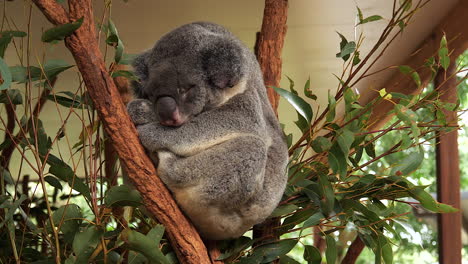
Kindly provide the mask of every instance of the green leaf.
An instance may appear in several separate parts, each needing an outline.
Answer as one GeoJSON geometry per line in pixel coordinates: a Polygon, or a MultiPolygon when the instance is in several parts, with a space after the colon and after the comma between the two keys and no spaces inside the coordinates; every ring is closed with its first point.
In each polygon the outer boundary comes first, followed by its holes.
{"type": "Polygon", "coordinates": [[[343,58],[344,61],[348,61],[346,60],[349,59],[351,53],[352,54],[356,49],[356,43],[353,41],[346,43],[346,45],[342,48],[340,52],[336,54],[336,57],[339,58],[343,58]]]}
{"type": "Polygon", "coordinates": [[[349,42],[348,42],[346,38],[341,33],[337,32],[341,39],[340,46],[340,52],[336,54],[336,57],[342,57],[344,61],[346,61],[348,60],[350,56],[349,53],[347,55],[343,55],[343,51],[346,49],[352,48],[353,45],[355,46],[355,43],[353,42],[352,41],[353,44],[348,44],[352,42],[349,42]]]}
{"type": "Polygon", "coordinates": [[[0,33],[0,58],[4,58],[4,55],[7,48],[13,37],[25,37],[27,34],[25,32],[19,31],[3,31],[1,32],[0,33]]]}
{"type": "Polygon", "coordinates": [[[283,205],[276,208],[269,217],[270,218],[282,216],[289,214],[295,211],[299,208],[297,205],[291,204],[285,204],[287,205],[283,205]]]}
{"type": "Polygon", "coordinates": [[[70,36],[71,35],[82,25],[83,21],[83,17],[71,23],[69,23],[60,25],[47,30],[43,33],[41,40],[44,42],[51,42],[57,40],[62,40],[66,37],[70,36]]]}
{"type": "Polygon", "coordinates": [[[280,95],[288,101],[296,110],[302,116],[307,120],[308,124],[311,122],[313,114],[311,106],[300,97],[297,95],[293,93],[278,87],[273,87],[274,90],[280,95]]]}
{"type": "Polygon", "coordinates": [[[60,179],[68,183],[71,188],[79,192],[86,198],[91,201],[90,191],[87,185],[83,181],[83,180],[79,178],[75,174],[71,167],[61,160],[55,156],[50,153],[46,161],[50,165],[49,172],[50,173],[56,176],[60,179]]]}
{"type": "Polygon", "coordinates": [[[406,11],[410,10],[410,9],[412,6],[412,0],[400,0],[400,4],[403,5],[404,5],[403,10],[406,11]]]}
{"type": "Polygon", "coordinates": [[[18,66],[13,66],[9,68],[12,76],[12,81],[14,82],[21,83],[25,83],[29,81],[31,78],[31,81],[35,81],[40,79],[42,75],[42,72],[40,68],[33,66],[28,67],[18,66]],[[28,70],[29,68],[29,72],[28,74],[28,70]]]}
{"type": "MultiPolygon", "coordinates": [[[[59,230],[65,234],[74,235],[79,230],[79,226],[82,221],[83,217],[80,209],[78,205],[74,204],[70,204],[62,206],[53,213],[52,216],[55,226],[58,227],[62,223],[59,230]]],[[[50,229],[50,224],[48,221],[48,226],[50,229]]]]}
{"type": "Polygon", "coordinates": [[[328,160],[330,167],[335,174],[339,174],[341,176],[345,176],[347,172],[347,157],[345,156],[340,148],[336,142],[334,143],[330,149],[328,155],[328,160]]]}
{"type": "Polygon", "coordinates": [[[108,207],[117,206],[129,206],[136,207],[142,205],[142,199],[140,193],[136,189],[132,188],[127,185],[121,185],[119,186],[115,186],[108,190],[104,198],[104,202],[108,207]]]}
{"type": "Polygon", "coordinates": [[[361,10],[358,6],[356,6],[358,13],[358,17],[359,21],[361,21],[365,18],[363,18],[363,14],[361,10]]]}
{"type": "Polygon", "coordinates": [[[124,70],[120,70],[112,73],[112,78],[119,77],[124,77],[130,80],[138,80],[138,78],[133,72],[124,70]]]}
{"type": "Polygon", "coordinates": [[[320,264],[322,261],[321,253],[320,252],[316,247],[308,245],[305,245],[304,248],[304,252],[303,256],[304,260],[306,260],[308,264],[320,264]]]}
{"type": "Polygon", "coordinates": [[[280,258],[280,263],[283,264],[299,264],[301,263],[292,258],[286,255],[282,255],[280,258]]]}
{"type": "Polygon", "coordinates": [[[138,55],[139,54],[133,54],[123,53],[122,56],[121,61],[120,59],[119,64],[126,65],[127,65],[131,64],[138,55]]]}
{"type": "Polygon", "coordinates": [[[74,253],[77,257],[75,263],[89,263],[89,259],[100,241],[101,236],[103,235],[103,231],[95,226],[91,226],[87,228],[82,232],[79,232],[75,234],[72,245],[74,253]]]}
{"type": "Polygon", "coordinates": [[[330,95],[330,91],[328,91],[328,111],[326,115],[326,122],[331,122],[335,119],[336,111],[336,101],[335,97],[334,97],[330,95]]]}
{"type": "Polygon", "coordinates": [[[218,260],[224,260],[236,255],[243,250],[252,246],[254,241],[248,237],[242,236],[242,237],[235,239],[231,247],[225,252],[220,255],[217,259],[218,260]]]}
{"type": "Polygon", "coordinates": [[[0,93],[0,103],[9,104],[10,102],[15,105],[19,105],[23,103],[23,101],[21,93],[18,89],[9,89],[4,93],[0,93]]]}
{"type": "Polygon", "coordinates": [[[107,39],[106,38],[106,43],[111,46],[115,47],[115,54],[114,59],[116,63],[120,63],[121,59],[122,59],[124,47],[123,43],[120,38],[116,27],[115,26],[115,25],[111,19],[109,19],[108,24],[109,31],[109,35],[107,39]]]}
{"type": "Polygon", "coordinates": [[[83,106],[81,97],[77,95],[69,95],[69,97],[61,96],[57,94],[63,93],[65,92],[59,92],[59,93],[51,95],[48,95],[46,98],[51,101],[56,102],[61,105],[68,108],[82,108],[83,106]]]}
{"type": "Polygon", "coordinates": [[[309,77],[304,87],[304,94],[309,98],[313,100],[317,100],[317,96],[314,94],[313,93],[312,89],[310,87],[310,77],[309,77]]]}
{"type": "Polygon", "coordinates": [[[121,232],[120,239],[127,243],[128,247],[132,250],[136,251],[142,254],[152,262],[156,263],[167,264],[171,264],[161,251],[158,244],[155,243],[151,238],[131,229],[126,229],[121,232]]]}
{"type": "Polygon", "coordinates": [[[439,60],[440,63],[442,67],[446,70],[447,70],[450,64],[450,58],[448,54],[449,53],[448,50],[446,37],[444,34],[440,42],[440,47],[438,52],[439,60]]]}
{"type": "Polygon", "coordinates": [[[302,227],[303,229],[306,228],[319,224],[321,220],[325,218],[323,214],[320,212],[318,212],[316,213],[307,219],[304,223],[302,227]]]}
{"type": "Polygon", "coordinates": [[[353,66],[354,66],[360,63],[361,61],[360,57],[360,53],[359,51],[355,51],[353,58],[353,66]]]}
{"type": "Polygon", "coordinates": [[[376,21],[383,19],[384,18],[379,15],[374,15],[370,16],[366,18],[361,20],[358,24],[359,26],[359,24],[363,24],[371,22],[376,21]]]}
{"type": "Polygon", "coordinates": [[[330,264],[335,264],[337,255],[336,243],[335,239],[331,236],[327,234],[325,238],[327,247],[325,252],[327,263],[330,264]]]}
{"type": "Polygon", "coordinates": [[[298,211],[284,220],[282,224],[279,229],[279,233],[283,233],[296,226],[296,225],[305,221],[317,211],[316,209],[315,209],[310,208],[298,211]]]}
{"type": "Polygon", "coordinates": [[[49,175],[49,176],[44,177],[44,180],[52,186],[57,189],[62,190],[62,186],[60,182],[57,178],[54,177],[49,175]]]}
{"type": "Polygon", "coordinates": [[[386,264],[392,264],[393,262],[393,252],[390,244],[387,239],[383,234],[379,234],[377,239],[381,253],[381,255],[383,259],[386,264]]]}
{"type": "Polygon", "coordinates": [[[365,150],[368,156],[372,158],[375,158],[376,156],[375,150],[375,146],[374,142],[369,142],[371,143],[367,143],[366,147],[365,145],[365,150]]]}
{"type": "Polygon", "coordinates": [[[440,203],[438,203],[438,213],[452,213],[457,212],[460,210],[456,208],[446,204],[440,203]]]}
{"type": "Polygon", "coordinates": [[[18,199],[13,202],[6,201],[5,197],[1,199],[4,200],[5,200],[2,204],[1,208],[8,208],[8,212],[2,217],[3,219],[2,223],[1,221],[0,224],[0,229],[6,224],[9,222],[13,223],[13,218],[14,214],[21,204],[22,202],[28,198],[25,194],[20,194],[22,195],[18,199]],[[6,202],[6,206],[5,204],[6,202]]]}
{"type": "Polygon", "coordinates": [[[311,142],[311,146],[313,150],[317,153],[321,153],[327,151],[331,148],[332,144],[329,139],[326,138],[321,136],[319,136],[311,142]]]}
{"type": "Polygon", "coordinates": [[[398,176],[403,175],[407,175],[418,169],[424,159],[424,153],[422,152],[414,152],[412,153],[411,153],[403,159],[402,159],[398,165],[394,166],[391,172],[392,175],[396,175],[398,176]]]}
{"type": "Polygon", "coordinates": [[[283,240],[276,242],[267,244],[254,248],[253,255],[260,256],[262,256],[262,259],[260,263],[269,263],[277,259],[281,256],[286,254],[294,248],[298,241],[293,239],[286,239],[288,240],[283,240]]]}
{"type": "Polygon", "coordinates": [[[69,64],[65,61],[60,59],[56,59],[54,60],[49,60],[44,63],[43,68],[46,76],[48,80],[51,80],[59,74],[64,71],[75,66],[69,64]]]}
{"type": "Polygon", "coordinates": [[[406,65],[403,65],[398,67],[400,71],[401,72],[405,74],[410,76],[419,88],[420,85],[421,87],[421,80],[419,75],[417,71],[416,71],[412,68],[411,67],[406,65]]]}
{"type": "Polygon", "coordinates": [[[335,195],[333,187],[328,179],[328,175],[322,174],[323,175],[319,175],[319,181],[320,187],[325,198],[325,202],[327,206],[326,210],[323,210],[325,214],[329,214],[333,209],[335,205],[335,195]]]}
{"type": "Polygon", "coordinates": [[[0,60],[0,76],[3,81],[0,85],[0,91],[3,90],[8,89],[11,85],[12,79],[12,75],[8,66],[1,57],[0,60]]]}
{"type": "Polygon", "coordinates": [[[155,226],[147,233],[147,235],[146,236],[151,239],[154,243],[159,244],[164,234],[165,228],[163,225],[159,224],[155,226]]]}

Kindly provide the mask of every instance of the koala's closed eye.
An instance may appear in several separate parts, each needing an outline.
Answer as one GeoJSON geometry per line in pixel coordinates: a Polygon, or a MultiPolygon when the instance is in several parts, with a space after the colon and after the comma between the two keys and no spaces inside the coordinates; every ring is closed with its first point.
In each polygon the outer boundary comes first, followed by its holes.
{"type": "Polygon", "coordinates": [[[140,98],[128,104],[129,112],[137,127],[141,141],[147,150],[159,157],[158,174],[174,195],[177,202],[192,221],[202,236],[209,239],[225,239],[239,237],[250,228],[268,217],[281,199],[287,181],[286,165],[288,160],[287,147],[275,115],[268,101],[259,66],[253,54],[235,37],[222,26],[205,22],[198,22],[179,27],[163,36],[153,48],[137,57],[133,65],[142,85],[134,85],[136,96],[140,98]]]}

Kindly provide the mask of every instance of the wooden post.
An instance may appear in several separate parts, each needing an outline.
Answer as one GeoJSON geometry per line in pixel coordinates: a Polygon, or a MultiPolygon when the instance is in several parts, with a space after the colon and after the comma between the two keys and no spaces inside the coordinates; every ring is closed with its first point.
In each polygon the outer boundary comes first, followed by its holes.
{"type": "MultiPolygon", "coordinates": [[[[437,194],[439,202],[449,204],[456,208],[460,209],[460,184],[459,157],[457,137],[457,129],[452,132],[438,136],[436,140],[437,186],[437,194]]],[[[456,264],[461,263],[461,251],[462,247],[461,238],[461,211],[456,213],[442,214],[438,214],[438,235],[439,263],[456,264]]],[[[446,72],[443,70],[439,71],[434,82],[434,86],[441,92],[440,100],[445,102],[456,103],[457,99],[457,91],[456,87],[457,83],[455,76],[450,76],[455,73],[455,64],[452,64],[446,72]]],[[[456,125],[457,121],[457,113],[444,110],[447,122],[452,125],[456,125]]]]}

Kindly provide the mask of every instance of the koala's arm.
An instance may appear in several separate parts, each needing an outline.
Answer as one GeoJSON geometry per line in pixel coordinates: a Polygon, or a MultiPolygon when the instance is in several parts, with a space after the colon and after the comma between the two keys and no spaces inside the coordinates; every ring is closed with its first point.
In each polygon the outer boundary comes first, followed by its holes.
{"type": "Polygon", "coordinates": [[[152,152],[167,150],[175,154],[182,156],[189,156],[226,141],[247,135],[259,135],[259,132],[262,128],[262,120],[253,109],[250,114],[238,112],[228,106],[224,106],[210,111],[206,111],[179,127],[169,127],[163,126],[154,120],[154,114],[152,105],[150,101],[140,99],[130,102],[128,106],[129,113],[137,127],[140,139],[145,148],[152,152]],[[256,120],[248,120],[249,118],[256,120]]]}

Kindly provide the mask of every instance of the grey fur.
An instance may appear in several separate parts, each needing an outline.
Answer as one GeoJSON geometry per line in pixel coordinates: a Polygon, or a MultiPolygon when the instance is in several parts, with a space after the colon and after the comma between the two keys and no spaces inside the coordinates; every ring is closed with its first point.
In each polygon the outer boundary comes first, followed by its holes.
{"type": "Polygon", "coordinates": [[[278,204],[284,191],[286,183],[287,148],[280,127],[268,100],[260,69],[255,57],[236,37],[219,25],[203,22],[181,26],[162,37],[153,48],[143,53],[135,59],[133,67],[141,82],[134,82],[135,93],[138,98],[128,103],[128,110],[137,128],[141,142],[152,155],[156,153],[159,159],[158,174],[175,196],[176,201],[191,219],[203,237],[216,240],[239,237],[250,228],[266,219],[278,204]],[[159,122],[157,100],[163,96],[173,97],[183,123],[179,126],[164,126],[159,122]]]}

